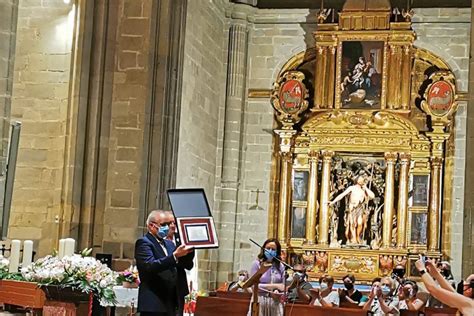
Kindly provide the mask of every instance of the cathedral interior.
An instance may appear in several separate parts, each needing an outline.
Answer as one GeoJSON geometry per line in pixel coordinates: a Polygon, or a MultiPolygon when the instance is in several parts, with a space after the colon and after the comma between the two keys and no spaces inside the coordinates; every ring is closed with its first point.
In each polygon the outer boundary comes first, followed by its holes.
{"type": "Polygon", "coordinates": [[[170,209],[166,191],[173,188],[204,188],[219,236],[219,248],[198,250],[191,278],[201,289],[214,289],[235,278],[238,270],[247,269],[260,250],[249,241],[275,237],[281,242],[287,264],[303,264],[313,280],[326,273],[336,278],[352,273],[360,283],[391,274],[395,266],[404,266],[409,277],[420,277],[414,265],[420,254],[450,263],[456,280],[473,273],[474,196],[469,188],[474,184],[474,165],[469,163],[474,144],[474,91],[474,66],[471,42],[474,18],[472,2],[464,0],[130,0],[0,0],[0,166],[3,240],[33,240],[37,258],[52,252],[63,237],[77,240],[77,249],[92,248],[94,253],[112,254],[114,267],[129,266],[133,262],[135,240],[146,232],[145,220],[151,209],[170,209]]]}

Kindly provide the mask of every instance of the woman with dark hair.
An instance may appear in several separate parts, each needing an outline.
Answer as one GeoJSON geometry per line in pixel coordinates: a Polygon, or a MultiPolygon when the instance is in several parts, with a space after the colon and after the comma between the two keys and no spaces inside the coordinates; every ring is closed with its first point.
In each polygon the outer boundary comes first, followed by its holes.
{"type": "Polygon", "coordinates": [[[399,310],[403,310],[418,311],[424,307],[425,303],[421,300],[417,298],[418,287],[416,283],[410,280],[404,280],[400,285],[398,294],[399,300],[399,310]]]}
{"type": "Polygon", "coordinates": [[[358,305],[360,302],[362,298],[362,293],[356,289],[355,288],[355,276],[352,274],[348,274],[342,278],[344,286],[344,289],[339,289],[339,294],[341,303],[346,303],[358,305]]]}
{"type": "Polygon", "coordinates": [[[270,238],[265,241],[257,259],[252,263],[250,274],[253,275],[259,270],[262,264],[267,263],[271,263],[271,267],[262,275],[260,279],[258,295],[259,299],[259,315],[264,316],[283,316],[283,306],[280,299],[285,289],[285,270],[283,264],[274,258],[281,259],[281,246],[278,240],[274,238],[270,238]]]}

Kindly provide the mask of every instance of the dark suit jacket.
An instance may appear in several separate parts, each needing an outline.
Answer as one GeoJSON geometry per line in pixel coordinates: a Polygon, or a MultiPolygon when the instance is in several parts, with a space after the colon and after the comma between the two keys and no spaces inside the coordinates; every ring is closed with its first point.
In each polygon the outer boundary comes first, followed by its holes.
{"type": "Polygon", "coordinates": [[[139,287],[138,304],[138,312],[156,312],[163,313],[168,312],[184,302],[184,298],[189,292],[186,277],[185,269],[191,269],[193,265],[194,252],[179,258],[177,263],[172,255],[176,247],[170,240],[163,240],[168,253],[167,257],[165,253],[157,240],[151,233],[147,233],[146,235],[136,241],[135,248],[135,258],[141,282],[139,287]]]}

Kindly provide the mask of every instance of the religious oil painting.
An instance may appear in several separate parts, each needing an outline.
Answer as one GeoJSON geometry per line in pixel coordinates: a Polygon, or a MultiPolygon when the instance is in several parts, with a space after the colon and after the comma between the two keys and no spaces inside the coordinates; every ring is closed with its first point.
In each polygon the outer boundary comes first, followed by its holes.
{"type": "Polygon", "coordinates": [[[291,237],[294,238],[304,238],[305,236],[306,224],[306,208],[300,207],[293,207],[292,218],[291,233],[291,237]]]}
{"type": "Polygon", "coordinates": [[[427,175],[414,175],[413,178],[413,186],[411,194],[413,197],[413,201],[412,205],[414,206],[425,207],[428,205],[429,183],[429,176],[427,175]]]}
{"type": "Polygon", "coordinates": [[[348,109],[363,109],[380,108],[380,104],[382,88],[382,79],[384,42],[380,41],[345,41],[342,45],[341,80],[339,86],[341,97],[342,107],[348,109]]]}
{"type": "Polygon", "coordinates": [[[293,201],[306,201],[307,199],[308,177],[308,172],[306,171],[295,171],[293,177],[293,201]]]}
{"type": "Polygon", "coordinates": [[[411,213],[410,224],[410,244],[417,245],[426,245],[427,241],[427,213],[423,212],[424,213],[411,213]]]}

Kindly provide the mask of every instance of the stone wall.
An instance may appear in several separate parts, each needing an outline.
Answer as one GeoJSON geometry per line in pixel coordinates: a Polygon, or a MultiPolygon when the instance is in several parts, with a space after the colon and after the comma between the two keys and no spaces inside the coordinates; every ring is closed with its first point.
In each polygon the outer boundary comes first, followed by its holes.
{"type": "MultiPolygon", "coordinates": [[[[215,197],[219,195],[222,149],[224,109],[226,90],[227,34],[227,20],[225,14],[225,10],[228,4],[228,0],[210,1],[188,1],[185,42],[183,73],[183,81],[178,156],[177,187],[203,187],[205,191],[217,224],[219,219],[219,212],[215,197]]],[[[217,251],[198,251],[200,288],[212,288],[211,284],[215,284],[217,263],[216,259],[217,251]]],[[[219,238],[226,238],[226,234],[220,234],[219,238]]]]}
{"type": "MultiPolygon", "coordinates": [[[[111,100],[110,123],[109,137],[107,145],[108,154],[103,223],[103,252],[111,253],[116,257],[133,258],[135,238],[143,232],[138,227],[143,225],[139,217],[140,197],[142,189],[140,182],[144,166],[142,164],[143,159],[145,126],[147,120],[145,110],[149,100],[149,79],[153,70],[150,61],[150,37],[152,8],[153,0],[120,0],[118,9],[117,28],[115,43],[115,59],[111,100]]],[[[101,226],[99,221],[96,226],[101,226]]]]}
{"type": "MultiPolygon", "coordinates": [[[[427,49],[447,62],[457,78],[457,89],[461,92],[467,93],[468,88],[471,16],[471,9],[444,8],[432,9],[417,9],[413,21],[413,28],[417,35],[416,46],[427,49]]],[[[452,262],[452,271],[456,280],[460,279],[462,267],[463,232],[464,193],[466,146],[466,131],[467,127],[466,116],[467,102],[460,102],[455,122],[455,135],[454,172],[452,198],[452,210],[444,210],[450,213],[450,218],[443,217],[449,224],[445,233],[450,233],[450,241],[451,245],[446,248],[451,250],[446,253],[452,262]]]]}
{"type": "Polygon", "coordinates": [[[67,121],[72,38],[74,23],[74,15],[73,6],[65,4],[63,0],[47,1],[33,1],[19,0],[12,106],[11,104],[11,119],[21,121],[23,125],[21,133],[9,233],[10,238],[39,240],[39,256],[51,252],[57,231],[56,217],[60,213],[65,147],[65,133],[67,121]]]}
{"type": "Polygon", "coordinates": [[[0,2],[0,132],[0,171],[0,207],[3,207],[4,187],[4,171],[8,148],[10,115],[13,80],[13,74],[16,40],[16,31],[18,8],[18,0],[10,0],[0,2]]]}

